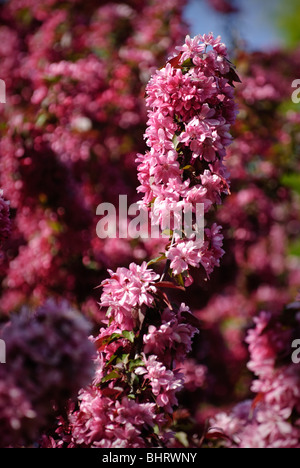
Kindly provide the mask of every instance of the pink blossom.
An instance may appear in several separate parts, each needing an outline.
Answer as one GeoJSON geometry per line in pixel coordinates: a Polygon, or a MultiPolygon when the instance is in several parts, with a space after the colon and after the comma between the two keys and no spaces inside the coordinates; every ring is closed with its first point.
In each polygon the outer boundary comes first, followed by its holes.
{"type": "MultiPolygon", "coordinates": [[[[144,205],[153,204],[154,223],[159,224],[161,228],[174,230],[174,225],[166,220],[171,207],[180,224],[180,211],[186,200],[193,205],[192,211],[195,213],[197,203],[204,203],[206,213],[213,204],[222,204],[222,194],[229,194],[228,177],[223,160],[226,154],[226,147],[231,143],[230,126],[235,121],[236,113],[232,88],[225,76],[230,70],[226,48],[219,37],[215,39],[212,34],[192,38],[188,36],[184,45],[177,50],[181,53],[169,61],[167,65],[153,76],[147,87],[147,103],[149,110],[149,117],[146,138],[150,151],[144,156],[138,155],[140,186],[137,190],[144,193],[144,205]],[[196,169],[198,160],[202,161],[201,170],[196,169]]],[[[201,250],[194,244],[179,237],[172,245],[166,255],[171,262],[171,268],[176,275],[186,271],[189,278],[188,267],[199,267],[201,262],[209,276],[214,270],[223,254],[221,236],[214,229],[207,230],[208,244],[201,250]]]]}
{"type": "Polygon", "coordinates": [[[167,253],[167,257],[171,262],[171,267],[175,275],[178,275],[189,269],[189,266],[198,267],[199,261],[199,251],[195,242],[191,241],[187,242],[183,240],[184,241],[177,242],[174,247],[170,248],[167,253]]]}
{"type": "Polygon", "coordinates": [[[151,306],[153,302],[153,293],[157,292],[153,283],[160,277],[150,269],[149,270],[145,261],[141,266],[139,266],[133,263],[129,267],[129,269],[123,268],[118,268],[116,272],[109,270],[111,278],[103,281],[102,285],[103,289],[103,293],[101,297],[101,306],[113,308],[108,315],[115,315],[119,313],[117,322],[121,325],[123,315],[131,318],[132,310],[135,307],[144,305],[151,306]]]}
{"type": "Polygon", "coordinates": [[[193,39],[188,35],[185,40],[185,44],[182,46],[177,48],[180,52],[184,52],[181,58],[182,62],[183,62],[189,58],[193,57],[196,53],[196,55],[203,53],[205,49],[205,45],[200,43],[199,38],[199,36],[194,37],[193,39]]]}
{"type": "Polygon", "coordinates": [[[168,309],[165,309],[162,315],[162,324],[158,327],[152,325],[148,327],[148,332],[144,337],[144,353],[147,355],[156,353],[161,362],[169,366],[171,365],[172,360],[174,360],[178,363],[183,362],[186,356],[192,349],[192,341],[194,336],[199,332],[196,328],[189,324],[182,314],[184,312],[190,314],[190,309],[184,305],[186,304],[181,304],[179,310],[175,312],[168,309]]]}
{"type": "Polygon", "coordinates": [[[196,360],[192,359],[187,359],[177,366],[178,370],[184,375],[184,383],[185,389],[192,392],[202,388],[205,386],[208,370],[206,366],[198,364],[196,360]]]}
{"type": "Polygon", "coordinates": [[[140,368],[136,370],[137,375],[142,375],[147,379],[149,379],[153,394],[155,395],[158,406],[164,407],[166,411],[170,413],[172,412],[172,408],[178,404],[176,393],[182,389],[183,383],[182,375],[177,371],[168,370],[160,361],[159,363],[157,356],[152,355],[144,359],[145,364],[145,368],[140,368]]]}

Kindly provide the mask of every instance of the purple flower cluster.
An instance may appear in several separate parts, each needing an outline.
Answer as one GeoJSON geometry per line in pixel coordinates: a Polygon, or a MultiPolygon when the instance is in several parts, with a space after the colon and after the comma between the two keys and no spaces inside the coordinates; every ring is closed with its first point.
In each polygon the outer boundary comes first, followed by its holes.
{"type": "Polygon", "coordinates": [[[54,420],[55,411],[62,411],[68,400],[76,397],[79,390],[90,382],[94,371],[93,357],[95,353],[95,347],[88,338],[89,324],[83,316],[74,311],[67,303],[58,304],[53,301],[48,301],[33,314],[26,308],[17,316],[13,316],[10,322],[2,330],[1,337],[6,345],[6,364],[0,366],[0,446],[29,444],[35,441],[41,430],[54,420]]]}

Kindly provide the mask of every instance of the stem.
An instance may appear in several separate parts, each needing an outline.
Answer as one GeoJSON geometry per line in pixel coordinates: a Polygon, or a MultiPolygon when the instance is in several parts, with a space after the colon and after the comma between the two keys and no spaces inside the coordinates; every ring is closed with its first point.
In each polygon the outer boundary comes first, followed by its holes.
{"type": "MultiPolygon", "coordinates": [[[[171,263],[172,262],[168,259],[165,266],[164,271],[160,279],[160,281],[163,281],[165,278],[170,268],[171,263]]],[[[174,245],[175,241],[175,232],[173,232],[172,240],[171,243],[170,248],[174,245]]]]}
{"type": "Polygon", "coordinates": [[[170,267],[171,261],[168,259],[165,266],[164,271],[160,279],[160,281],[163,281],[165,278],[168,272],[170,267]]]}

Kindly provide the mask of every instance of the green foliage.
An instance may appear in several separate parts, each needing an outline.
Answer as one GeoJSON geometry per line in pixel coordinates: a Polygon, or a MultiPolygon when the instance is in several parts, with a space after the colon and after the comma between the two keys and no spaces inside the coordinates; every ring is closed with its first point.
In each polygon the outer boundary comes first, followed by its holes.
{"type": "Polygon", "coordinates": [[[283,176],[281,181],[283,185],[290,188],[296,192],[300,194],[300,175],[296,173],[292,173],[290,174],[286,174],[283,176]]]}
{"type": "Polygon", "coordinates": [[[283,37],[288,47],[295,48],[299,45],[300,41],[300,30],[299,26],[300,12],[300,4],[299,0],[285,0],[284,2],[280,2],[277,15],[276,22],[280,30],[283,34],[283,37]]]}
{"type": "Polygon", "coordinates": [[[297,257],[300,257],[300,239],[297,240],[289,246],[289,255],[297,257]]]}

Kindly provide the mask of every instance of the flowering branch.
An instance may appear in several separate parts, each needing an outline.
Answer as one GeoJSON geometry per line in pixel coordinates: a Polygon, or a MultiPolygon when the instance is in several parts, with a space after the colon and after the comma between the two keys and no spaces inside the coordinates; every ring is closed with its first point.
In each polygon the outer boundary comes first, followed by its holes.
{"type": "Polygon", "coordinates": [[[147,88],[147,101],[149,117],[146,139],[150,150],[144,155],[138,155],[140,190],[144,195],[141,205],[153,208],[153,222],[171,231],[170,243],[163,256],[166,260],[166,268],[161,278],[145,262],[140,266],[133,263],[128,268],[119,268],[114,272],[109,270],[110,277],[102,282],[103,291],[100,304],[107,309],[106,325],[94,340],[98,351],[96,362],[97,370],[91,387],[81,391],[79,409],[70,414],[70,424],[59,429],[60,441],[50,443],[70,447],[132,447],[165,446],[173,435],[170,422],[177,402],[176,394],[183,388],[184,379],[178,368],[191,350],[193,337],[199,332],[199,326],[186,304],[176,305],[171,303],[164,289],[169,288],[183,289],[192,283],[190,267],[203,267],[209,277],[223,254],[221,228],[215,224],[206,228],[204,242],[199,242],[195,233],[187,234],[176,221],[176,212],[191,206],[194,221],[198,203],[203,203],[206,215],[216,205],[221,203],[222,196],[229,193],[229,180],[223,161],[231,138],[229,131],[236,115],[232,85],[233,69],[228,59],[225,45],[211,35],[186,38],[186,43],[178,49],[179,54],[170,60],[165,67],[153,76],[147,88]],[[169,226],[165,216],[173,208],[174,218],[169,226]],[[164,281],[168,272],[173,282],[164,281]]]}
{"type": "Polygon", "coordinates": [[[138,177],[141,185],[137,190],[145,195],[141,203],[145,207],[152,207],[151,214],[153,224],[159,224],[162,229],[170,228],[173,236],[172,242],[165,255],[168,260],[171,276],[177,277],[178,282],[187,286],[193,283],[189,268],[202,266],[208,277],[213,271],[223,254],[221,228],[215,224],[205,230],[205,241],[196,237],[197,227],[195,223],[190,234],[176,229],[181,223],[180,213],[191,210],[194,224],[197,205],[204,204],[204,213],[208,214],[214,206],[222,202],[221,196],[229,193],[229,177],[224,164],[226,149],[232,138],[229,131],[236,118],[236,108],[233,97],[232,79],[238,81],[239,79],[228,59],[226,47],[221,43],[220,36],[215,40],[211,34],[191,39],[187,37],[184,47],[178,47],[179,55],[170,60],[164,69],[158,71],[152,78],[147,88],[147,103],[149,110],[148,128],[145,136],[150,150],[144,155],[138,155],[138,177]],[[170,206],[175,218],[169,222],[170,206]]]}

